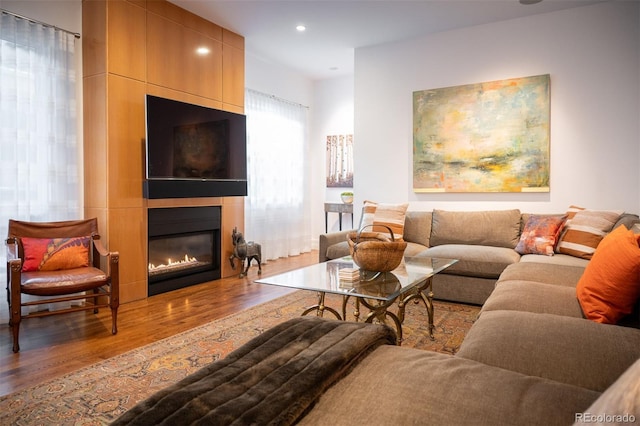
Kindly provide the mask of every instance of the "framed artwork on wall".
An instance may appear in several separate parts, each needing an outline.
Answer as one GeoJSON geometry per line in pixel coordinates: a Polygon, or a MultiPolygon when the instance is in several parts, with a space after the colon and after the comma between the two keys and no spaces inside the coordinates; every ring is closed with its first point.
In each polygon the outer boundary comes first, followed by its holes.
{"type": "Polygon", "coordinates": [[[542,75],[413,92],[413,192],[549,192],[550,168],[550,75],[542,75]]]}
{"type": "Polygon", "coordinates": [[[327,187],[353,187],[353,134],[346,134],[344,135],[329,135],[326,139],[326,154],[327,172],[326,181],[327,187]]]}

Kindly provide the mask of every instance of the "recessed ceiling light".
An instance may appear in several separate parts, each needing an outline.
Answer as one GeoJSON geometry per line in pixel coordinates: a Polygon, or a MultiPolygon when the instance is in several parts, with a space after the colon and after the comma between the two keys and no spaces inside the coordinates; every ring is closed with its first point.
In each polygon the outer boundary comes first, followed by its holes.
{"type": "Polygon", "coordinates": [[[330,67],[329,70],[332,71],[337,71],[339,68],[336,66],[332,66],[334,67],[330,67]]]}
{"type": "Polygon", "coordinates": [[[520,0],[520,3],[524,5],[530,5],[539,3],[543,0],[520,0]]]}
{"type": "Polygon", "coordinates": [[[196,53],[199,55],[207,55],[210,51],[210,49],[206,47],[202,46],[204,47],[199,47],[196,49],[196,53]]]}
{"type": "Polygon", "coordinates": [[[296,30],[300,32],[304,32],[306,30],[306,26],[302,25],[297,25],[296,28],[296,30]]]}

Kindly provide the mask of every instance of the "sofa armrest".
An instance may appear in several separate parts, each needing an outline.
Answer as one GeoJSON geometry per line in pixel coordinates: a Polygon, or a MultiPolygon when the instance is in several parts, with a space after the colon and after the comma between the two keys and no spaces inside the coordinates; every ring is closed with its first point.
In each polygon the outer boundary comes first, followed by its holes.
{"type": "Polygon", "coordinates": [[[347,236],[350,232],[354,232],[357,230],[353,229],[351,230],[347,230],[324,234],[320,234],[319,239],[319,262],[321,263],[330,260],[326,255],[328,248],[333,245],[342,242],[346,241],[347,236]]]}

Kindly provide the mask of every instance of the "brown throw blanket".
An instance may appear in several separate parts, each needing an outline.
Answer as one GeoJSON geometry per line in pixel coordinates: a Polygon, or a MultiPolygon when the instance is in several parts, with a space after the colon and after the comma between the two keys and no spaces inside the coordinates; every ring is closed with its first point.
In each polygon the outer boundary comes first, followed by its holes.
{"type": "Polygon", "coordinates": [[[350,371],[352,367],[374,349],[383,344],[396,344],[395,332],[387,326],[329,320],[313,317],[301,317],[287,321],[272,328],[248,342],[221,360],[214,362],[173,385],[159,392],[132,408],[115,421],[113,425],[229,425],[285,425],[292,424],[306,413],[325,390],[350,371]]]}

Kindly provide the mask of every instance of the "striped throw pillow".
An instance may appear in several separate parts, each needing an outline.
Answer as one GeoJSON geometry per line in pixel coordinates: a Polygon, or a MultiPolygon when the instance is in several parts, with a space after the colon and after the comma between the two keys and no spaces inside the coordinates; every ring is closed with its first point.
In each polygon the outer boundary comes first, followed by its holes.
{"type": "Polygon", "coordinates": [[[408,203],[398,204],[392,204],[378,203],[370,201],[365,201],[364,204],[360,229],[362,229],[366,226],[373,226],[363,230],[366,232],[378,232],[389,236],[389,230],[381,225],[387,226],[392,230],[394,240],[403,241],[404,226],[406,213],[408,207],[408,203]]]}
{"type": "Polygon", "coordinates": [[[600,242],[612,229],[617,221],[623,213],[623,211],[600,211],[585,209],[580,207],[572,206],[567,210],[567,220],[556,248],[557,253],[565,254],[589,260],[592,256],[600,242]]]}

